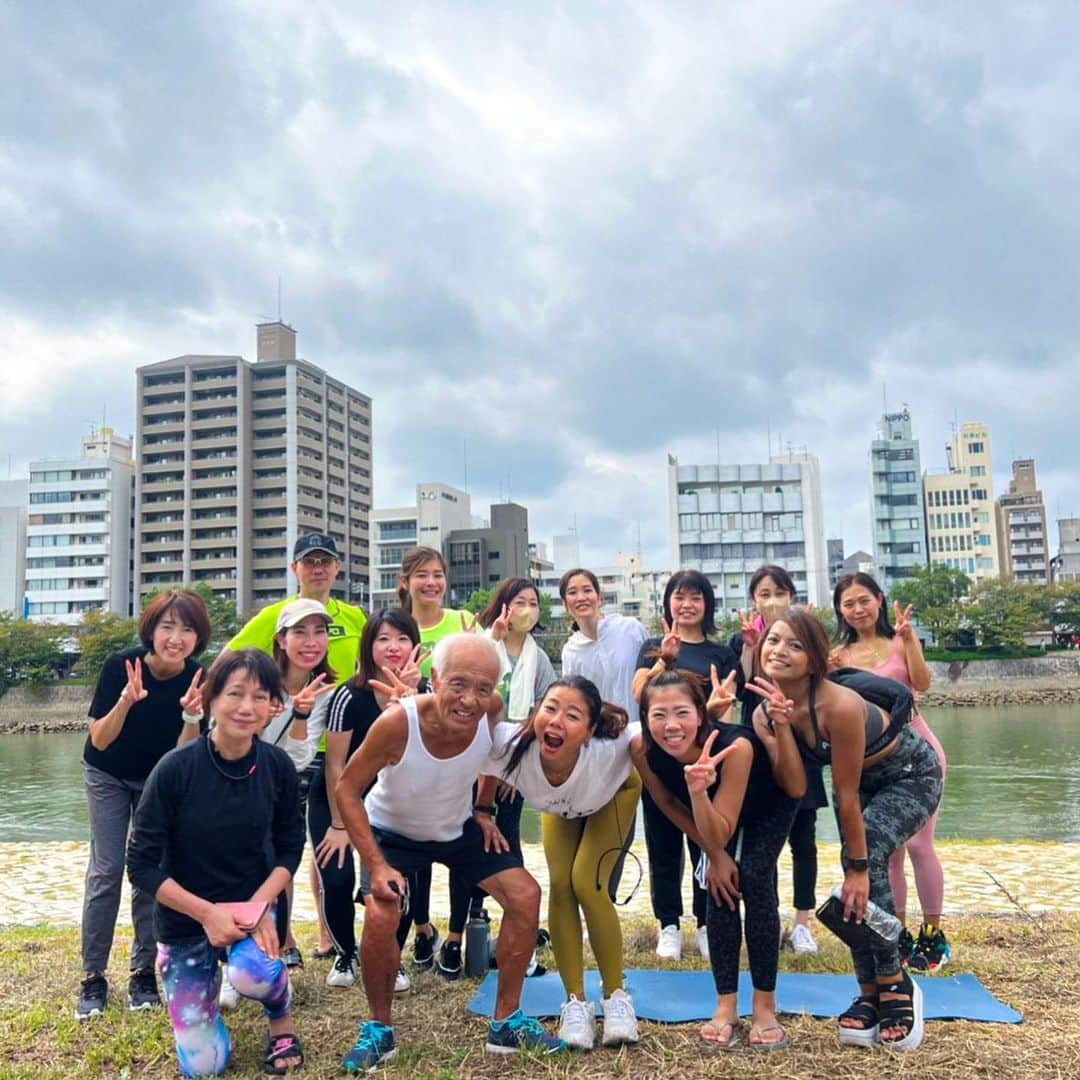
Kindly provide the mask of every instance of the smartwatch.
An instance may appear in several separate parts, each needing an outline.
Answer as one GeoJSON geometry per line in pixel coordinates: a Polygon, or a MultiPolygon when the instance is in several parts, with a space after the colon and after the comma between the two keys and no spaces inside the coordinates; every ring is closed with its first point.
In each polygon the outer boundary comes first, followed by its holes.
{"type": "Polygon", "coordinates": [[[494,816],[496,812],[496,808],[494,805],[476,804],[473,807],[473,813],[482,813],[490,816],[494,816]]]}
{"type": "Polygon", "coordinates": [[[846,871],[867,872],[869,868],[868,858],[845,858],[844,863],[844,868],[846,871]]]}

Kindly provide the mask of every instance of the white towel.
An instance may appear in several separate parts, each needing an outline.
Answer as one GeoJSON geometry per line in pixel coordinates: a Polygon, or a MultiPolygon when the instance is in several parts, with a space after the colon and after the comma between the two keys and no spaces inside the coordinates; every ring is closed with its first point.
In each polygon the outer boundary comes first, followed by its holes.
{"type": "MultiPolygon", "coordinates": [[[[531,712],[534,700],[539,648],[531,634],[526,634],[522,651],[516,664],[512,662],[505,646],[505,641],[494,641],[501,662],[500,682],[509,674],[509,691],[507,703],[507,716],[509,720],[519,722],[527,719],[531,712]]],[[[491,630],[485,632],[491,638],[491,630]]]]}

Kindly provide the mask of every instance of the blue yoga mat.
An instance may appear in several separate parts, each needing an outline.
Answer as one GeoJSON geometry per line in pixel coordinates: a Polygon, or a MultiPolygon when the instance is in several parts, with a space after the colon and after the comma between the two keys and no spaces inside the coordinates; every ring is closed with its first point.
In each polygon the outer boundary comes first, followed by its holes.
{"type": "MultiPolygon", "coordinates": [[[[708,1020],[713,1016],[716,998],[715,986],[710,971],[632,970],[626,973],[626,985],[640,1018],[659,1022],[674,1023],[708,1020]]],[[[945,977],[919,978],[927,1019],[961,1019],[985,1022],[1022,1023],[1022,1015],[996,999],[973,975],[963,974],[945,977]]],[[[791,1014],[806,1013],[819,1018],[836,1017],[848,1007],[858,988],[852,976],[840,975],[783,973],[778,976],[777,993],[779,1012],[791,1014]]],[[[566,994],[557,972],[542,976],[526,979],[521,1004],[526,1013],[540,1017],[557,1017],[566,994]]],[[[468,1006],[471,1013],[490,1017],[494,1005],[497,973],[490,972],[468,1006]]],[[[752,992],[749,974],[743,971],[739,979],[739,1014],[750,1015],[752,992]]],[[[599,1001],[602,997],[599,973],[593,970],[586,973],[586,993],[589,1000],[599,1001]]]]}

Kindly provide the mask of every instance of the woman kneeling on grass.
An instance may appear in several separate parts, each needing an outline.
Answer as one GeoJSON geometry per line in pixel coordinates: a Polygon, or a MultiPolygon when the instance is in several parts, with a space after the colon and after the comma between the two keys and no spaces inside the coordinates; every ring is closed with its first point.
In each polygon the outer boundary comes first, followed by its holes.
{"type": "MultiPolygon", "coordinates": [[[[603,984],[604,1046],[639,1041],[634,1003],[623,987],[623,940],[613,897],[632,838],[641,784],[629,757],[629,741],[639,726],[628,726],[624,709],[603,702],[594,683],[574,674],[554,682],[524,724],[499,723],[490,761],[529,804],[541,811],[544,848],[549,870],[549,921],[552,948],[569,1000],[562,1006],[559,1038],[573,1048],[592,1050],[596,1034],[596,1009],[585,998],[581,915],[583,911],[603,984]]],[[[485,799],[495,785],[488,775],[481,782],[477,811],[491,813],[485,799]]]]}
{"type": "Polygon", "coordinates": [[[217,1010],[221,961],[225,961],[231,983],[242,996],[261,1001],[270,1024],[264,1071],[278,1076],[304,1063],[292,1016],[288,973],[282,960],[274,907],[299,865],[305,839],[296,771],[285,752],[257,738],[270,716],[272,704],[282,701],[281,675],[269,656],[251,649],[225,655],[210,671],[204,696],[215,722],[211,732],[165,756],[149,776],[137,810],[127,857],[131,883],[155,897],[154,922],[158,961],[183,1076],[221,1075],[232,1057],[229,1034],[217,1010]],[[228,906],[239,901],[256,912],[237,913],[228,906]]]}
{"type": "Polygon", "coordinates": [[[724,721],[734,706],[735,672],[721,683],[714,667],[712,671],[713,692],[707,702],[698,676],[678,669],[657,674],[646,686],[642,696],[643,730],[632,742],[633,759],[644,782],[661,811],[701,849],[705,856],[698,868],[699,880],[708,887],[706,918],[709,957],[718,996],[715,1017],[701,1029],[701,1039],[721,1049],[732,1049],[742,1038],[737,999],[742,923],[737,904],[744,904],[747,949],[754,992],[748,1045],[754,1050],[771,1051],[788,1047],[787,1035],[777,1019],[775,992],[781,942],[775,867],[807,780],[794,743],[785,743],[764,727],[754,730],[724,721]]]}
{"type": "MultiPolygon", "coordinates": [[[[932,747],[906,723],[912,706],[911,693],[899,683],[846,669],[829,674],[829,640],[818,618],[795,606],[769,626],[759,647],[759,668],[766,678],[755,680],[755,689],[765,700],[755,713],[786,748],[796,744],[802,756],[832,767],[834,802],[842,843],[844,917],[863,921],[868,899],[892,915],[896,912],[887,869],[891,854],[927,824],[937,808],[942,792],[942,768],[932,747]],[[835,680],[851,677],[885,688],[896,701],[891,715],[835,680]]],[[[851,950],[861,994],[840,1018],[840,1042],[864,1047],[880,1042],[899,1050],[913,1050],[921,1044],[924,1032],[921,989],[901,967],[898,943],[876,935],[851,950]]]]}

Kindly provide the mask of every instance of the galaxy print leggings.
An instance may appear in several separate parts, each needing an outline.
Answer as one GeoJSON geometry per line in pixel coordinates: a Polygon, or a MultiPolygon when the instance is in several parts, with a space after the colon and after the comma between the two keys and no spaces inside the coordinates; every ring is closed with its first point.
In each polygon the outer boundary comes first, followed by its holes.
{"type": "MultiPolygon", "coordinates": [[[[231,1043],[228,1031],[219,1013],[218,998],[221,980],[220,961],[225,951],[212,946],[205,937],[168,944],[158,943],[158,964],[164,989],[168,1014],[173,1028],[181,1074],[187,1078],[224,1074],[231,1057],[231,1043]]],[[[287,969],[282,961],[270,959],[249,937],[228,947],[226,962],[229,979],[240,995],[261,1002],[269,1020],[280,1019],[289,1014],[291,997],[287,969]]]]}

